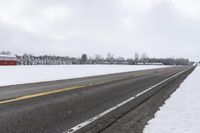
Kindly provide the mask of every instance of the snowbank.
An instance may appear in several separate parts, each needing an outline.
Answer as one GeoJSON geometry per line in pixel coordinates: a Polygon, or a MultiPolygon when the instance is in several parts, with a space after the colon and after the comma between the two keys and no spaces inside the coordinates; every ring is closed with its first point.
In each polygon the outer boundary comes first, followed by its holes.
{"type": "Polygon", "coordinates": [[[165,66],[159,65],[140,65],[136,66],[126,65],[53,65],[49,66],[0,66],[0,86],[12,85],[19,84],[29,83],[47,81],[76,78],[82,77],[99,75],[115,73],[123,72],[140,70],[158,68],[163,67],[165,66]]]}
{"type": "Polygon", "coordinates": [[[182,83],[180,87],[176,92],[172,94],[171,98],[168,99],[163,107],[161,107],[159,111],[155,114],[155,118],[151,120],[147,123],[150,123],[145,127],[144,132],[145,133],[199,133],[200,131],[200,89],[199,85],[200,73],[200,69],[198,66],[191,75],[182,83]]]}

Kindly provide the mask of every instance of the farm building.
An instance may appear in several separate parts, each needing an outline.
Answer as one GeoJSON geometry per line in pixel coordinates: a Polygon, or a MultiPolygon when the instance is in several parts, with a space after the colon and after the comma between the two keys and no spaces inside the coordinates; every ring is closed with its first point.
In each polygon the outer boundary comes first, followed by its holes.
{"type": "Polygon", "coordinates": [[[16,56],[12,55],[0,55],[0,66],[5,65],[17,65],[17,60],[16,56]]]}

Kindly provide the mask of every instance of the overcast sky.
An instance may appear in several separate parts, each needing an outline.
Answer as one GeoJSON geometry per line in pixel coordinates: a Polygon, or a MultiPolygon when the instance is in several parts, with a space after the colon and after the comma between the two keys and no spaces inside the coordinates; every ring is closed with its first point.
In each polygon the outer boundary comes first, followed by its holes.
{"type": "Polygon", "coordinates": [[[87,53],[90,57],[96,54],[100,54],[104,56],[109,52],[113,53],[116,56],[133,57],[135,52],[141,53],[145,52],[149,57],[182,57],[189,58],[192,60],[200,60],[200,0],[0,0],[0,51],[7,50],[17,54],[28,53],[39,55],[47,54],[64,55],[79,57],[83,53],[87,53]]]}

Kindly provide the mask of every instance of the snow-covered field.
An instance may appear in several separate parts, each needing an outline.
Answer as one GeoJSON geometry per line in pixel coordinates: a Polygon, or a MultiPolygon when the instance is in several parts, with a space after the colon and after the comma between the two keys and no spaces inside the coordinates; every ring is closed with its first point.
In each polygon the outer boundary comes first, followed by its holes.
{"type": "Polygon", "coordinates": [[[156,114],[154,119],[150,120],[144,130],[144,133],[199,133],[200,131],[200,89],[199,85],[200,75],[200,67],[198,66],[193,72],[181,85],[179,89],[174,93],[172,95],[160,109],[156,114]]]}
{"type": "Polygon", "coordinates": [[[68,79],[82,77],[99,75],[115,73],[123,72],[140,70],[158,68],[162,67],[166,67],[167,66],[155,65],[139,65],[135,66],[131,65],[53,65],[49,66],[0,66],[0,86],[13,85],[17,84],[32,83],[37,82],[48,81],[64,79],[68,79]]]}

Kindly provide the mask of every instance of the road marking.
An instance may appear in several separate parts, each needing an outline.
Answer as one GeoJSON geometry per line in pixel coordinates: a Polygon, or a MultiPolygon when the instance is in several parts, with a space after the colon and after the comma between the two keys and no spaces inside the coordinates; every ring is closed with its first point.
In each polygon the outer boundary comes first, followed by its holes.
{"type": "MultiPolygon", "coordinates": [[[[111,80],[98,82],[96,83],[92,83],[85,85],[75,86],[61,89],[49,91],[39,93],[33,94],[22,96],[15,98],[7,100],[1,101],[0,100],[0,104],[11,103],[9,102],[14,102],[22,100],[29,99],[42,96],[46,96],[47,95],[59,93],[71,90],[78,89],[82,88],[89,87],[102,84],[109,83],[115,81],[124,80],[122,79],[126,79],[129,77],[125,77],[123,78],[119,78],[111,80]]],[[[136,75],[139,76],[143,74],[141,74],[136,75]]],[[[136,76],[134,75],[133,75],[134,77],[136,76]]]]}
{"type": "Polygon", "coordinates": [[[8,100],[2,101],[0,101],[0,104],[10,103],[11,102],[23,100],[32,98],[42,96],[53,94],[63,92],[68,90],[79,89],[77,88],[82,88],[85,86],[73,86],[75,87],[71,87],[62,89],[56,90],[45,92],[34,94],[23,96],[8,100]]]}
{"type": "Polygon", "coordinates": [[[94,117],[91,118],[79,124],[74,127],[63,132],[64,133],[73,133],[88,125],[93,122],[102,117],[115,110],[131,101],[140,96],[151,90],[156,87],[173,78],[177,76],[182,74],[192,68],[188,68],[188,69],[182,71],[160,82],[155,85],[154,85],[147,89],[143,91],[128,99],[107,110],[94,117]]]}

